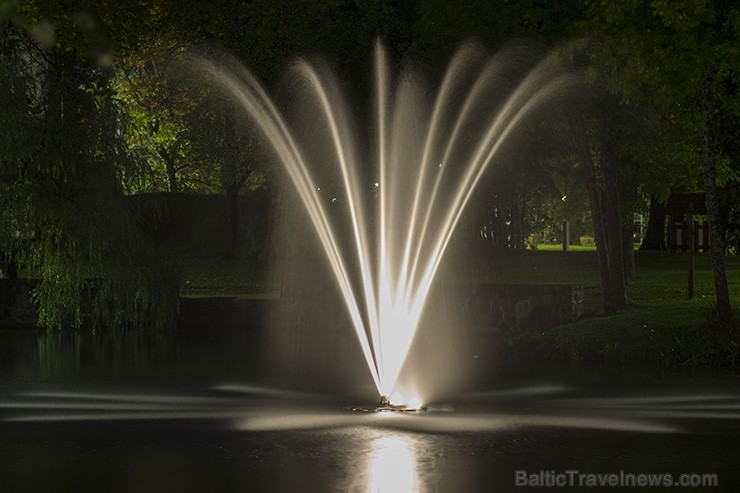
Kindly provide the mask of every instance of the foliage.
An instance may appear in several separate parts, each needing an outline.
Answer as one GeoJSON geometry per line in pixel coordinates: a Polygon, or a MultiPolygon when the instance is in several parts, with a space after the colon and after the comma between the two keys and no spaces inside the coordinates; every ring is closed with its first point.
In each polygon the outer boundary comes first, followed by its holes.
{"type": "Polygon", "coordinates": [[[700,80],[703,73],[713,73],[717,79],[715,98],[718,108],[718,117],[722,124],[718,126],[718,186],[730,192],[736,187],[739,166],[736,149],[739,134],[737,122],[740,113],[739,74],[735,68],[740,64],[740,22],[740,10],[729,2],[710,0],[693,1],[637,0],[617,3],[601,0],[585,0],[585,17],[571,28],[574,32],[591,36],[598,40],[591,51],[590,62],[592,76],[611,93],[618,95],[621,107],[630,108],[622,129],[628,130],[621,151],[634,169],[624,170],[637,179],[635,184],[644,192],[665,200],[671,191],[693,192],[701,189],[701,129],[700,80]]]}
{"type": "Polygon", "coordinates": [[[516,358],[526,361],[534,356],[541,365],[544,361],[556,364],[565,363],[579,369],[598,367],[623,368],[635,367],[639,368],[656,367],[669,372],[708,372],[734,374],[740,363],[740,352],[711,329],[707,315],[711,310],[708,304],[680,304],[672,303],[649,311],[630,311],[603,319],[588,319],[543,333],[528,333],[517,336],[512,342],[512,350],[516,358]]]}
{"type": "MultiPolygon", "coordinates": [[[[291,57],[318,52],[341,62],[342,77],[354,85],[358,102],[368,99],[372,79],[367,73],[372,44],[381,35],[399,63],[412,56],[433,72],[441,71],[455,45],[472,35],[494,50],[512,39],[529,38],[549,47],[571,37],[590,39],[566,56],[589,59],[592,80],[605,90],[596,99],[609,100],[609,108],[589,121],[595,177],[604,183],[603,152],[595,142],[608,114],[618,180],[622,187],[623,222],[631,221],[631,211],[644,209],[647,195],[663,200],[672,192],[701,189],[701,141],[700,83],[704,75],[713,77],[713,135],[723,227],[734,249],[740,245],[739,223],[740,165],[738,161],[740,86],[740,9],[727,0],[582,0],[575,2],[476,0],[460,3],[431,0],[318,0],[186,1],[156,0],[49,2],[41,0],[0,0],[0,253],[26,262],[31,272],[45,278],[38,292],[45,324],[60,324],[63,308],[74,308],[79,323],[87,297],[98,312],[120,321],[139,311],[153,314],[161,308],[170,315],[175,288],[157,289],[157,285],[175,286],[175,265],[139,232],[135,213],[124,204],[123,194],[162,189],[225,193],[234,205],[243,191],[272,186],[270,163],[248,126],[199,85],[182,86],[170,63],[190,46],[216,44],[231,52],[270,86],[274,86],[291,57]]],[[[574,237],[591,231],[573,225],[589,220],[580,162],[566,151],[555,158],[545,152],[553,150],[538,133],[510,157],[501,179],[488,182],[471,207],[468,230],[478,237],[483,226],[508,246],[522,247],[530,232],[556,235],[561,219],[570,218],[574,237]]],[[[544,130],[566,142],[566,128],[544,130]]],[[[548,124],[540,121],[533,126],[541,131],[548,124]]]]}
{"type": "Polygon", "coordinates": [[[191,92],[199,91],[201,95],[190,112],[185,117],[187,128],[184,136],[189,140],[193,157],[196,161],[207,164],[208,170],[201,170],[197,183],[202,191],[218,192],[228,192],[232,187],[241,190],[243,186],[249,191],[253,191],[266,185],[271,157],[258,137],[258,133],[249,125],[244,114],[228,95],[219,94],[214,83],[211,87],[192,86],[191,92]]]}
{"type": "Polygon", "coordinates": [[[135,170],[123,147],[117,125],[119,113],[107,84],[109,71],[87,64],[60,38],[45,48],[23,30],[4,23],[0,39],[1,49],[0,77],[12,84],[3,86],[0,96],[11,110],[2,112],[0,139],[0,183],[4,205],[0,231],[7,232],[0,240],[0,250],[11,253],[30,275],[40,277],[41,281],[34,294],[39,306],[40,325],[56,327],[66,324],[78,326],[88,319],[96,326],[106,324],[114,328],[128,325],[164,327],[172,323],[176,314],[179,283],[176,265],[141,234],[135,217],[124,203],[120,177],[135,170]]]}
{"type": "Polygon", "coordinates": [[[414,43],[411,49],[415,56],[438,71],[442,69],[453,49],[467,38],[472,37],[482,40],[490,49],[497,49],[515,39],[529,39],[550,46],[565,41],[568,26],[580,16],[581,7],[578,2],[549,2],[545,0],[531,0],[516,2],[501,0],[475,0],[462,3],[440,0],[420,0],[418,8],[419,13],[414,28],[414,43]]]}
{"type": "Polygon", "coordinates": [[[179,48],[172,42],[161,39],[152,40],[145,48],[122,56],[111,85],[125,118],[122,120],[129,154],[134,158],[148,165],[147,174],[138,173],[137,177],[143,177],[145,181],[139,182],[132,177],[123,177],[129,193],[157,190],[175,191],[192,188],[192,177],[196,162],[191,156],[190,142],[184,137],[188,127],[184,116],[195,106],[187,92],[169,83],[167,66],[176,55],[179,48]]]}

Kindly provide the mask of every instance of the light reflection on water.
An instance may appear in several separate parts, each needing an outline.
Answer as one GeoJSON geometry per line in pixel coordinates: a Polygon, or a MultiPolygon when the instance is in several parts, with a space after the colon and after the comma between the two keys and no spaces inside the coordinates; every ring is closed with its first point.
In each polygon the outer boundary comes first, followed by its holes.
{"type": "Polygon", "coordinates": [[[417,469],[417,459],[414,445],[409,438],[399,435],[387,435],[376,438],[373,442],[371,451],[368,458],[368,493],[377,493],[400,492],[416,493],[420,491],[417,469]]]}
{"type": "Polygon", "coordinates": [[[212,386],[209,391],[157,392],[155,388],[136,392],[118,391],[103,387],[99,389],[32,389],[0,395],[0,421],[65,421],[167,419],[210,419],[223,421],[228,429],[248,431],[276,431],[365,427],[381,430],[399,430],[413,432],[490,432],[534,427],[547,428],[586,429],[654,433],[678,433],[690,422],[700,423],[720,419],[740,425],[740,396],[731,392],[681,393],[648,396],[638,395],[538,397],[534,399],[523,389],[500,396],[473,394],[460,401],[462,408],[454,404],[439,404],[430,406],[429,411],[417,414],[353,412],[337,402],[320,395],[300,393],[249,385],[224,385],[212,386]]]}
{"type": "MultiPolygon", "coordinates": [[[[210,476],[214,467],[225,476],[244,474],[250,491],[328,491],[379,492],[476,491],[489,484],[510,486],[515,467],[572,467],[576,459],[581,467],[596,467],[627,440],[635,446],[620,452],[619,468],[638,470],[646,461],[656,467],[676,463],[674,469],[686,471],[697,457],[729,462],[734,460],[734,440],[715,448],[715,437],[740,434],[740,396],[737,392],[714,390],[646,395],[642,393],[561,395],[529,388],[461,397],[451,403],[432,405],[425,413],[353,412],[342,400],[251,385],[221,384],[204,389],[126,388],[55,388],[0,389],[0,453],[15,454],[17,449],[29,446],[28,461],[36,465],[39,456],[57,460],[60,450],[67,452],[70,436],[85,437],[66,467],[105,486],[112,471],[105,469],[97,476],[87,470],[80,472],[77,465],[92,461],[101,467],[124,459],[145,470],[142,477],[148,481],[175,463],[203,463],[203,477],[210,476]],[[151,453],[142,466],[130,453],[142,445],[151,453]],[[694,450],[694,438],[700,439],[701,453],[694,450]],[[158,430],[156,438],[147,438],[151,431],[158,430]]],[[[202,491],[195,484],[179,491],[202,491]]],[[[11,470],[0,461],[0,475],[11,470]]],[[[21,471],[14,476],[29,479],[21,471]]],[[[6,489],[0,476],[0,491],[6,489]]]]}

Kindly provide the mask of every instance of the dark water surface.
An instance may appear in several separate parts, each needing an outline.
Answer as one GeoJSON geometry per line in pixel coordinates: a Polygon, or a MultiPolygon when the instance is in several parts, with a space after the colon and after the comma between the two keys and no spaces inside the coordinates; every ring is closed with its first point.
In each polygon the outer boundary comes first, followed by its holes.
{"type": "Polygon", "coordinates": [[[639,375],[603,378],[594,375],[529,377],[437,398],[424,413],[369,413],[350,410],[356,404],[371,404],[372,390],[363,385],[327,392],[297,388],[265,375],[250,348],[254,340],[211,337],[100,336],[0,331],[0,491],[317,491],[390,492],[527,491],[527,486],[516,487],[517,482],[554,484],[560,481],[565,490],[610,490],[597,482],[657,481],[659,486],[636,488],[643,491],[664,489],[668,481],[717,482],[718,490],[735,491],[740,481],[740,391],[734,382],[647,379],[639,375]]]}

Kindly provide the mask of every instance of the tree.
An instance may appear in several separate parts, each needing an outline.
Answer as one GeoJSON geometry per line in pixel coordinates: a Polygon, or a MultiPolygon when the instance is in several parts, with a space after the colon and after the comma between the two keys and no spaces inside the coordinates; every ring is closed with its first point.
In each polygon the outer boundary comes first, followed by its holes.
{"type": "Polygon", "coordinates": [[[712,240],[710,249],[720,326],[734,338],[738,335],[732,333],[733,317],[724,262],[725,244],[721,224],[716,173],[716,160],[714,120],[715,107],[714,102],[713,75],[709,71],[702,73],[701,80],[702,145],[702,158],[704,185],[710,236],[712,240]]]}
{"type": "Polygon", "coordinates": [[[737,86],[739,75],[736,68],[740,63],[740,9],[732,3],[719,0],[686,1],[638,0],[616,3],[599,0],[590,0],[586,2],[588,14],[587,19],[596,35],[607,35],[611,56],[594,60],[602,70],[609,89],[627,99],[639,93],[648,94],[647,100],[662,112],[684,121],[678,125],[685,129],[684,140],[689,148],[683,157],[697,165],[706,197],[710,229],[713,245],[711,254],[720,327],[729,334],[733,323],[723,259],[724,245],[719,205],[719,193],[716,176],[717,163],[726,166],[734,161],[718,147],[717,117],[721,114],[739,115],[737,86]]]}
{"type": "Polygon", "coordinates": [[[192,143],[192,149],[195,159],[207,164],[209,169],[203,173],[201,181],[202,190],[213,190],[223,193],[226,198],[228,227],[225,240],[227,258],[237,257],[237,246],[239,235],[238,226],[240,222],[239,197],[244,192],[252,192],[266,186],[268,182],[271,159],[258,139],[256,131],[247,124],[245,116],[222,98],[212,95],[202,99],[196,110],[190,113],[188,137],[192,143]]]}
{"type": "MultiPolygon", "coordinates": [[[[623,186],[620,177],[621,162],[618,155],[616,126],[612,113],[613,107],[607,107],[590,122],[589,137],[590,148],[584,162],[585,180],[590,200],[604,296],[604,313],[611,314],[626,308],[626,289],[627,277],[625,273],[628,260],[625,253],[624,214],[623,186]]],[[[631,247],[631,241],[627,244],[631,247]]]]}
{"type": "MultiPolygon", "coordinates": [[[[338,0],[307,1],[258,0],[251,2],[185,2],[167,3],[165,18],[173,33],[186,43],[185,51],[205,52],[227,66],[235,63],[210,48],[213,43],[227,50],[268,86],[276,85],[289,61],[296,56],[326,55],[330,59],[342,60],[343,78],[349,78],[354,87],[359,87],[355,95],[359,101],[367,99],[372,79],[367,74],[373,44],[377,35],[385,37],[395,52],[402,52],[409,43],[410,33],[404,21],[414,15],[414,0],[402,2],[338,0]],[[320,23],[325,27],[316,30],[316,23],[320,23]],[[331,18],[333,22],[326,24],[326,18],[331,18]]],[[[244,115],[238,114],[238,105],[223,103],[228,98],[213,93],[218,84],[207,86],[188,80],[183,84],[191,90],[188,97],[193,104],[178,120],[185,124],[172,142],[187,142],[188,155],[193,162],[186,170],[194,190],[225,193],[230,226],[227,239],[227,251],[234,256],[237,233],[239,196],[269,184],[268,157],[257,137],[258,133],[245,124],[244,115]]],[[[175,121],[170,115],[160,121],[175,121]]],[[[369,111],[363,106],[358,112],[369,111]]]]}
{"type": "Polygon", "coordinates": [[[0,220],[0,251],[11,252],[15,262],[25,268],[27,275],[40,278],[33,294],[39,305],[39,324],[46,327],[79,326],[86,321],[115,328],[129,325],[165,327],[172,323],[177,312],[179,291],[178,268],[170,257],[142,235],[134,213],[123,200],[121,175],[135,172],[135,164],[127,158],[117,123],[120,115],[109,86],[110,70],[86,56],[88,44],[77,38],[78,30],[68,27],[74,23],[61,12],[58,26],[42,20],[45,16],[38,12],[32,12],[11,22],[0,23],[0,77],[5,83],[0,90],[4,110],[0,119],[0,185],[4,207],[0,220]]]}
{"type": "Polygon", "coordinates": [[[133,157],[148,165],[149,169],[144,183],[127,182],[131,192],[164,189],[174,193],[188,187],[188,174],[196,165],[191,156],[190,142],[185,136],[187,129],[185,114],[196,105],[184,90],[177,88],[168,81],[168,66],[177,55],[178,44],[159,38],[137,51],[128,53],[116,64],[116,76],[112,85],[125,117],[125,133],[129,151],[133,157]]]}
{"type": "Polygon", "coordinates": [[[649,250],[666,250],[667,248],[665,235],[666,221],[665,203],[656,196],[651,194],[649,197],[649,208],[647,228],[642,242],[640,246],[640,251],[649,250]]]}
{"type": "Polygon", "coordinates": [[[553,47],[567,40],[569,36],[568,28],[576,20],[580,18],[582,6],[575,2],[549,2],[545,0],[530,0],[514,2],[506,0],[475,0],[462,3],[439,0],[419,0],[417,20],[414,26],[414,41],[410,49],[413,55],[436,71],[442,71],[455,47],[469,38],[479,39],[490,49],[495,50],[514,40],[526,39],[549,47],[553,47]]]}

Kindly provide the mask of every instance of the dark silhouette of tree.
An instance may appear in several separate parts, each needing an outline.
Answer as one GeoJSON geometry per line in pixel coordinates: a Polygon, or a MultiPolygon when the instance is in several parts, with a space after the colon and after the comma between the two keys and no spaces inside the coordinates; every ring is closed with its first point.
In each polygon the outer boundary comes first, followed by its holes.
{"type": "MultiPolygon", "coordinates": [[[[740,34],[734,21],[740,14],[740,9],[732,3],[719,0],[703,2],[683,1],[645,1],[617,3],[598,0],[587,2],[587,14],[581,27],[585,32],[604,37],[604,47],[593,60],[608,90],[626,100],[642,97],[668,121],[674,122],[682,131],[681,137],[673,141],[675,148],[687,147],[681,153],[683,160],[692,163],[693,171],[688,174],[698,178],[706,196],[709,227],[712,244],[711,251],[719,326],[731,337],[733,322],[723,258],[725,250],[719,197],[722,193],[717,181],[718,163],[724,170],[738,168],[737,160],[717,145],[726,135],[716,125],[717,119],[738,114],[738,92],[732,89],[738,87],[738,72],[734,69],[740,62],[740,34]]],[[[660,170],[669,187],[674,188],[673,177],[687,174],[667,163],[660,170]]]]}
{"type": "Polygon", "coordinates": [[[123,201],[121,176],[135,172],[136,167],[125,151],[118,125],[120,114],[109,86],[111,65],[95,51],[95,36],[88,35],[84,22],[70,19],[74,12],[56,11],[56,5],[50,5],[50,11],[39,10],[0,25],[0,77],[5,83],[0,90],[4,110],[0,119],[0,183],[3,206],[0,228],[0,249],[24,269],[26,275],[41,280],[33,294],[39,306],[39,323],[43,326],[80,325],[87,321],[116,328],[130,325],[165,327],[173,322],[178,309],[179,280],[177,267],[165,253],[158,250],[141,232],[134,212],[123,201]],[[57,24],[42,19],[52,18],[52,13],[57,24]]]}

